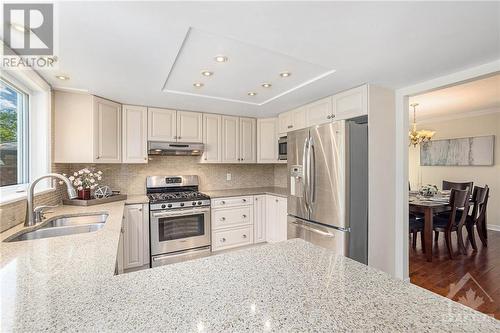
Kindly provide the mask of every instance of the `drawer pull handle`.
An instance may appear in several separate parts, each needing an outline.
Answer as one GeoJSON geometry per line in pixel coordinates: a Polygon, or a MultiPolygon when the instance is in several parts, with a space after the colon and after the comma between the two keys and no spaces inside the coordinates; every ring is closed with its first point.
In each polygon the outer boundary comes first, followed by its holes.
{"type": "Polygon", "coordinates": [[[242,199],[243,203],[244,202],[248,201],[246,199],[242,199]]]}
{"type": "Polygon", "coordinates": [[[225,201],[221,201],[221,204],[225,204],[226,202],[225,201]]]}
{"type": "Polygon", "coordinates": [[[247,215],[244,214],[242,215],[244,219],[247,218],[247,215]]]}
{"type": "Polygon", "coordinates": [[[226,242],[226,239],[224,238],[221,239],[222,242],[226,242]]]}
{"type": "Polygon", "coordinates": [[[225,221],[227,219],[225,217],[221,217],[221,221],[225,221]]]}
{"type": "Polygon", "coordinates": [[[245,234],[243,234],[243,238],[247,238],[247,235],[245,234]]]}

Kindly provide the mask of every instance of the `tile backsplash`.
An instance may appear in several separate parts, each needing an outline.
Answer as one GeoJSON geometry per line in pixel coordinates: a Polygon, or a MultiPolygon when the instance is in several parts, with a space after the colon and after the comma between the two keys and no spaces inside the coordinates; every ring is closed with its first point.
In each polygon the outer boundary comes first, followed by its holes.
{"type": "MultiPolygon", "coordinates": [[[[275,166],[271,164],[206,164],[198,163],[200,157],[192,156],[152,156],[147,164],[100,164],[96,165],[80,164],[71,164],[67,166],[70,172],[78,170],[85,167],[95,167],[103,172],[103,179],[101,183],[109,186],[114,190],[119,190],[123,193],[132,194],[145,194],[145,187],[146,177],[150,175],[198,175],[200,183],[200,190],[221,190],[235,188],[244,188],[270,186],[275,186],[275,166]],[[229,172],[231,175],[231,180],[225,180],[229,172]]],[[[278,186],[284,182],[280,180],[277,185],[278,186]]]]}

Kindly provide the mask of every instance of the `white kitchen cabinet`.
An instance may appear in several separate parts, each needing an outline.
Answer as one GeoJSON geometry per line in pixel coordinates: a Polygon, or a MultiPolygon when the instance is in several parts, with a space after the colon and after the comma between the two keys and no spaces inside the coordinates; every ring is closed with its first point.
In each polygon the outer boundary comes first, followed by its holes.
{"type": "Polygon", "coordinates": [[[368,85],[365,85],[358,87],[339,93],[332,96],[332,102],[334,118],[336,120],[347,119],[368,114],[368,85]]]}
{"type": "Polygon", "coordinates": [[[332,97],[330,96],[309,104],[305,106],[306,112],[307,127],[317,125],[333,121],[332,97]]]}
{"type": "Polygon", "coordinates": [[[253,205],[254,213],[254,243],[266,242],[266,225],[267,221],[266,204],[266,195],[255,195],[254,198],[254,207],[253,205]]]}
{"type": "Polygon", "coordinates": [[[266,195],[266,240],[269,242],[278,242],[283,241],[287,239],[287,199],[284,197],[275,196],[271,195],[266,195]]]}
{"type": "Polygon", "coordinates": [[[214,163],[221,162],[222,158],[222,116],[214,114],[203,114],[203,137],[204,151],[200,161],[203,163],[214,163]]]}
{"type": "Polygon", "coordinates": [[[240,129],[239,127],[240,162],[245,163],[254,163],[257,161],[256,144],[256,119],[252,118],[240,118],[239,123],[240,129]]]}
{"type": "Polygon", "coordinates": [[[203,138],[203,114],[198,112],[178,111],[176,116],[177,126],[177,142],[202,142],[203,138]]]}
{"type": "Polygon", "coordinates": [[[299,107],[299,108],[283,113],[279,114],[278,118],[279,126],[279,134],[282,135],[286,134],[287,132],[305,128],[307,124],[306,109],[305,107],[299,107]]]}
{"type": "Polygon", "coordinates": [[[97,152],[95,159],[95,162],[104,163],[121,163],[121,105],[117,103],[101,98],[95,96],[93,97],[94,113],[94,126],[96,137],[94,140],[94,151],[97,152]]]}
{"type": "Polygon", "coordinates": [[[121,104],[88,94],[54,91],[54,163],[120,163],[122,150],[122,133],[121,104]]]}
{"type": "Polygon", "coordinates": [[[123,105],[122,112],[122,159],[123,163],[148,163],[147,144],[147,108],[141,106],[123,105]]]}
{"type": "Polygon", "coordinates": [[[212,199],[211,219],[212,231],[212,235],[211,239],[212,245],[212,251],[219,251],[254,243],[254,208],[252,196],[243,196],[241,197],[229,197],[212,199]]]}
{"type": "Polygon", "coordinates": [[[222,162],[227,163],[239,163],[240,154],[239,135],[239,118],[230,116],[222,116],[222,162]]]}
{"type": "Polygon", "coordinates": [[[278,163],[278,118],[266,118],[264,119],[257,119],[257,163],[278,163]]]}
{"type": "Polygon", "coordinates": [[[177,135],[177,110],[154,108],[148,108],[148,140],[153,141],[159,141],[172,142],[176,141],[177,135]]]}
{"type": "Polygon", "coordinates": [[[125,205],[123,220],[123,268],[128,269],[138,267],[149,264],[150,257],[149,252],[149,227],[148,206],[141,204],[125,205]]]}

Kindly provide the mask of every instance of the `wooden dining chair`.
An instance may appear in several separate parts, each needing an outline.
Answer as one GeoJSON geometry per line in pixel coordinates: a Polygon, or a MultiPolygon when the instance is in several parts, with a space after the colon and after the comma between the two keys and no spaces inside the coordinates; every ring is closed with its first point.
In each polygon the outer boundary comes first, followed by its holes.
{"type": "Polygon", "coordinates": [[[467,188],[469,188],[469,190],[472,190],[473,188],[473,182],[452,182],[444,180],[442,182],[442,190],[450,190],[452,189],[463,190],[467,188]]]}
{"type": "Polygon", "coordinates": [[[414,215],[410,215],[409,220],[409,231],[412,236],[412,248],[416,250],[416,246],[417,236],[420,231],[421,240],[421,244],[423,253],[425,253],[425,249],[424,228],[424,223],[423,219],[419,218],[418,217],[414,215]]]}
{"type": "Polygon", "coordinates": [[[487,246],[487,240],[484,236],[485,232],[485,219],[489,194],[489,188],[486,184],[485,187],[481,187],[475,186],[473,192],[472,199],[473,205],[472,214],[467,216],[465,225],[468,233],[468,238],[474,251],[477,251],[477,247],[475,239],[474,226],[477,228],[478,234],[483,246],[487,246]]]}
{"type": "Polygon", "coordinates": [[[465,254],[465,248],[462,235],[462,230],[466,220],[467,213],[469,206],[469,187],[463,190],[451,189],[450,199],[449,203],[452,208],[449,217],[437,214],[434,218],[433,228],[435,232],[443,232],[445,236],[445,241],[450,259],[453,259],[453,252],[451,240],[451,232],[457,232],[457,235],[459,252],[465,254]]]}

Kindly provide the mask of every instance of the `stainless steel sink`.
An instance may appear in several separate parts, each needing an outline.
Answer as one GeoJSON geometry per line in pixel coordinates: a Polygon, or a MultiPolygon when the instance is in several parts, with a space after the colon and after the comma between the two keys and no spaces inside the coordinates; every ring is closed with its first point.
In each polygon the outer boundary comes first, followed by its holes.
{"type": "Polygon", "coordinates": [[[41,228],[61,227],[72,226],[84,225],[91,224],[105,224],[108,214],[98,214],[94,215],[70,216],[62,216],[50,221],[41,228]]]}
{"type": "Polygon", "coordinates": [[[55,237],[76,234],[92,232],[96,231],[104,227],[108,214],[95,214],[93,215],[67,216],[62,216],[51,220],[39,228],[22,233],[14,237],[6,239],[5,242],[12,242],[45,238],[55,237]]]}

